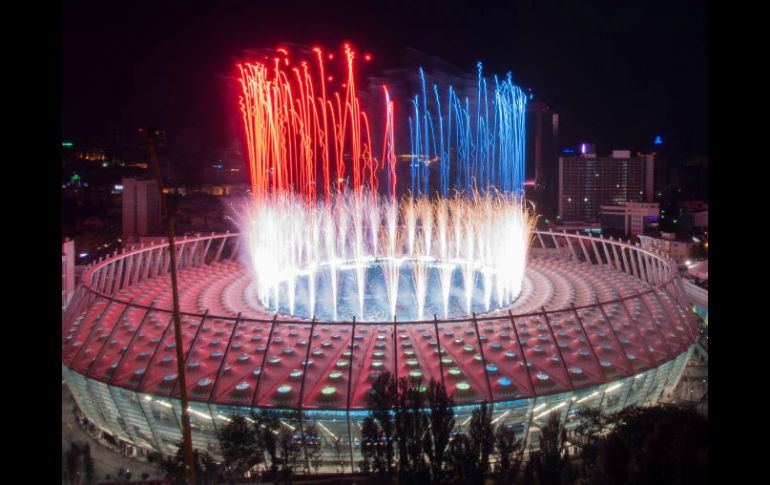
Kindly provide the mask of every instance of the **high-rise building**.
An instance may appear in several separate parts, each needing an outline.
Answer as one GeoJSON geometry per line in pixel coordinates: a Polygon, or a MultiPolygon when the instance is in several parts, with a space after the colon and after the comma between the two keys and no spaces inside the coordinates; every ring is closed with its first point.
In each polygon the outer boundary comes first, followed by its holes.
{"type": "Polygon", "coordinates": [[[645,201],[650,203],[654,201],[655,191],[655,171],[656,155],[655,152],[647,154],[641,153],[637,155],[643,159],[644,173],[645,171],[644,180],[644,191],[645,201]]]}
{"type": "Polygon", "coordinates": [[[643,202],[647,200],[645,194],[652,176],[646,168],[648,159],[638,156],[631,156],[630,150],[614,150],[610,157],[597,157],[591,144],[581,144],[581,150],[573,156],[563,156],[559,158],[558,214],[562,221],[591,221],[599,219],[601,205],[623,205],[629,202],[643,202]]]}
{"type": "Polygon", "coordinates": [[[614,230],[628,236],[633,236],[640,235],[649,231],[657,230],[659,226],[659,204],[655,202],[628,202],[624,204],[612,205],[604,205],[600,206],[600,212],[602,227],[605,229],[614,230]]]}
{"type": "Polygon", "coordinates": [[[123,221],[123,238],[127,240],[135,240],[142,236],[151,236],[158,235],[161,230],[161,214],[160,197],[156,180],[147,180],[132,178],[122,178],[123,189],[122,193],[123,221]]]}
{"type": "Polygon", "coordinates": [[[670,183],[669,176],[669,169],[664,142],[662,136],[658,135],[654,139],[652,145],[648,151],[654,158],[654,192],[656,193],[661,192],[667,188],[670,183]]]}
{"type": "Polygon", "coordinates": [[[558,204],[557,199],[559,170],[558,161],[558,149],[559,115],[550,108],[544,101],[528,101],[526,108],[526,165],[525,172],[527,181],[535,181],[531,194],[540,214],[547,216],[553,216],[556,212],[558,204]]]}

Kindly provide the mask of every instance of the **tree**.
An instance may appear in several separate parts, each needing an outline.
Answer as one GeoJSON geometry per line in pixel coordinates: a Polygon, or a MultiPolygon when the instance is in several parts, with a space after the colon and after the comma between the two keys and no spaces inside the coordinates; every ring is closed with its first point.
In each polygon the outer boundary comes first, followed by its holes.
{"type": "Polygon", "coordinates": [[[395,379],[389,372],[385,372],[378,377],[373,384],[369,392],[367,400],[372,416],[379,426],[384,440],[384,447],[385,465],[388,473],[392,472],[394,461],[394,449],[393,442],[395,434],[394,409],[396,407],[397,395],[397,387],[395,379]]]}
{"type": "Polygon", "coordinates": [[[398,380],[397,405],[395,415],[396,432],[399,452],[399,482],[426,481],[429,477],[429,470],[424,457],[428,442],[428,417],[422,409],[425,403],[424,388],[420,382],[411,382],[405,377],[398,380]]]}
{"type": "Polygon", "coordinates": [[[445,475],[446,481],[450,483],[469,485],[483,484],[483,476],[478,461],[473,458],[473,454],[471,440],[465,434],[458,434],[453,438],[448,447],[446,460],[447,468],[445,475]]]}
{"type": "Polygon", "coordinates": [[[281,466],[281,478],[291,484],[294,471],[298,461],[301,449],[295,438],[295,431],[283,426],[280,430],[276,439],[278,454],[278,460],[281,466]]]}
{"type": "Polygon", "coordinates": [[[240,480],[246,476],[247,472],[264,460],[264,452],[259,446],[256,433],[252,426],[248,423],[245,417],[240,415],[233,415],[225,426],[221,427],[218,434],[223,458],[232,478],[240,480]]]}
{"type": "Polygon", "coordinates": [[[196,449],[193,455],[196,466],[196,481],[202,485],[214,484],[221,471],[219,466],[214,458],[206,452],[198,453],[196,449]]]}
{"type": "Polygon", "coordinates": [[[362,472],[367,474],[376,472],[380,472],[377,461],[377,449],[379,448],[380,430],[373,417],[366,417],[362,423],[361,432],[361,440],[362,460],[360,466],[362,472]]]}
{"type": "Polygon", "coordinates": [[[501,425],[497,427],[494,434],[495,438],[495,446],[497,450],[498,460],[495,471],[497,477],[498,483],[512,483],[518,474],[522,463],[524,449],[522,440],[516,438],[513,427],[501,425]]]}
{"type": "Polygon", "coordinates": [[[291,483],[302,449],[303,437],[299,428],[299,413],[296,409],[276,412],[263,412],[258,426],[262,429],[262,435],[272,460],[271,472],[275,472],[280,466],[280,479],[291,483]]]}
{"type": "MultiPolygon", "coordinates": [[[[159,470],[164,475],[166,480],[172,485],[186,485],[186,478],[183,445],[180,442],[174,455],[165,458],[159,464],[159,470]]],[[[193,463],[195,467],[196,485],[207,485],[213,483],[219,471],[218,466],[213,458],[208,453],[193,449],[193,463]]],[[[122,472],[124,477],[126,472],[121,471],[119,475],[120,478],[122,472]]],[[[129,476],[126,480],[130,480],[130,471],[129,476]]]]}
{"type": "Polygon", "coordinates": [[[264,460],[264,454],[268,455],[270,463],[270,475],[274,477],[278,469],[277,444],[277,439],[278,431],[281,427],[280,421],[278,413],[265,410],[263,410],[258,414],[253,415],[253,427],[255,432],[257,445],[258,449],[262,451],[262,459],[267,469],[267,460],[264,460]]]}
{"type": "Polygon", "coordinates": [[[599,450],[603,436],[609,425],[610,420],[600,409],[586,408],[579,411],[576,417],[579,424],[568,434],[569,442],[578,448],[580,456],[580,470],[582,477],[590,482],[598,479],[597,473],[599,473],[598,462],[599,450]]]}
{"type": "Polygon", "coordinates": [[[708,420],[694,411],[665,406],[648,408],[633,408],[624,410],[610,417],[614,427],[600,443],[598,457],[598,471],[591,483],[604,484],[624,482],[633,485],[664,484],[696,484],[708,482],[708,420]]]}
{"type": "Polygon", "coordinates": [[[172,456],[167,457],[159,463],[159,470],[171,484],[179,484],[181,485],[186,483],[186,479],[184,459],[183,448],[182,443],[179,443],[176,453],[172,456]]]}
{"type": "Polygon", "coordinates": [[[480,469],[482,474],[486,474],[489,469],[489,458],[494,449],[495,440],[493,430],[493,426],[491,422],[492,416],[491,409],[484,400],[478,408],[474,410],[468,428],[468,436],[470,441],[471,451],[471,459],[476,460],[479,464],[480,469]]]}
{"type": "Polygon", "coordinates": [[[430,460],[433,480],[437,482],[441,482],[446,449],[449,442],[450,436],[455,424],[454,411],[452,407],[452,400],[447,396],[446,389],[442,384],[432,379],[429,384],[428,389],[428,401],[430,408],[430,441],[428,447],[428,453],[430,460]]]}
{"type": "Polygon", "coordinates": [[[539,439],[539,449],[530,453],[530,462],[540,485],[558,485],[572,483],[572,467],[569,456],[565,446],[566,434],[562,428],[558,414],[551,414],[542,429],[539,439]]]}

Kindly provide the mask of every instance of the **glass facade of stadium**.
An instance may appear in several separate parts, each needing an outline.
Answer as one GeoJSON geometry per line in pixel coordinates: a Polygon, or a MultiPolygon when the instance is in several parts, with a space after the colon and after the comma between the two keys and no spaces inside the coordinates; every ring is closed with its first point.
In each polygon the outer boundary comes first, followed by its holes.
{"type": "MultiPolygon", "coordinates": [[[[568,430],[579,423],[574,418],[579,410],[585,408],[599,408],[606,412],[615,412],[627,407],[655,404],[666,388],[673,386],[684,368],[690,352],[686,352],[669,362],[635,376],[579,390],[533,398],[493,403],[495,425],[510,424],[515,428],[517,436],[526,437],[527,443],[537,447],[539,430],[551,413],[557,413],[568,430]]],[[[63,366],[65,378],[82,411],[101,429],[127,442],[146,449],[159,450],[170,454],[175,452],[182,438],[180,428],[181,405],[179,400],[115,387],[86,377],[63,366]]],[[[360,423],[369,413],[364,410],[305,410],[306,427],[315,422],[328,438],[321,441],[326,444],[323,450],[324,460],[333,461],[337,452],[334,443],[338,438],[344,450],[343,460],[348,463],[351,450],[356,464],[360,459],[360,423]]],[[[225,424],[230,416],[237,413],[249,417],[253,408],[195,402],[190,402],[193,444],[196,448],[217,453],[217,428],[225,424]]],[[[476,405],[455,406],[457,424],[467,423],[476,405]]]]}
{"type": "MultiPolygon", "coordinates": [[[[185,361],[194,447],[219,455],[217,432],[236,413],[247,417],[260,408],[303,410],[305,427],[314,423],[321,436],[324,463],[341,462],[353,468],[360,459],[360,422],[367,416],[366,395],[373,379],[382,370],[395,369],[396,375],[441,380],[454,397],[457,428],[462,431],[480,401],[492,402],[494,423],[511,425],[527,445],[537,446],[540,427],[556,412],[568,430],[577,424],[576,415],[583,408],[598,408],[610,413],[631,406],[653,405],[678,382],[700,329],[690,313],[673,263],[627,243],[585,236],[537,232],[532,253],[560,263],[587,265],[633,278],[641,285],[630,295],[608,300],[587,290],[597,303],[525,314],[485,316],[463,320],[364,324],[246,319],[193,313],[182,313],[185,336],[185,361]],[[255,343],[254,351],[247,351],[246,343],[255,343]]],[[[125,291],[161,281],[167,272],[167,247],[156,246],[114,256],[89,268],[76,295],[63,317],[63,375],[82,413],[102,431],[137,448],[174,454],[181,439],[181,409],[176,381],[171,313],[157,298],[143,305],[141,292],[129,294],[125,291]]],[[[236,259],[237,235],[220,235],[180,241],[179,271],[209,270],[224,259],[236,259]]],[[[194,272],[191,281],[201,280],[194,272]]]]}

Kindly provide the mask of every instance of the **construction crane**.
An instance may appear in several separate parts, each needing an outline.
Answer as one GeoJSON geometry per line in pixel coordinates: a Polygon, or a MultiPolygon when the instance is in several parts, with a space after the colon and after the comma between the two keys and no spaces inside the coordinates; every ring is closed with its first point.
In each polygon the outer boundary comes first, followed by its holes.
{"type": "Polygon", "coordinates": [[[183,446],[187,485],[195,485],[195,467],[193,461],[193,454],[190,421],[185,374],[179,303],[176,268],[176,250],[174,240],[174,223],[173,214],[164,193],[164,186],[157,155],[157,146],[159,130],[151,129],[139,129],[140,133],[144,132],[150,159],[150,167],[158,187],[162,213],[166,221],[172,285],[173,305],[173,314],[175,345],[178,374],[178,386],[180,390],[182,414],[182,424],[183,446]]]}

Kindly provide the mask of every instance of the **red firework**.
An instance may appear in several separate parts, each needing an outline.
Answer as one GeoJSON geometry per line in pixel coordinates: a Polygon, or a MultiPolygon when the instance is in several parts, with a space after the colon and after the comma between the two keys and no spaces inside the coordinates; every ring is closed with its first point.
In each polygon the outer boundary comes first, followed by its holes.
{"type": "MultiPolygon", "coordinates": [[[[348,181],[355,194],[361,194],[367,186],[373,195],[378,189],[377,169],[381,167],[372,151],[373,145],[368,115],[362,108],[357,92],[354,68],[355,53],[349,44],[344,44],[346,67],[342,93],[330,85],[334,78],[326,73],[324,58],[333,59],[332,53],[326,57],[320,48],[315,47],[317,73],[305,60],[293,65],[285,48],[279,48],[271,66],[262,62],[239,64],[242,93],[240,103],[244,125],[251,187],[256,201],[276,192],[293,192],[306,195],[308,202],[316,203],[320,184],[325,200],[329,202],[333,189],[346,190],[348,181]],[[350,172],[348,180],[347,166],[350,172]]],[[[387,88],[383,86],[385,101],[385,124],[382,157],[382,168],[388,165],[389,194],[395,196],[395,161],[393,141],[393,103],[390,99],[387,88]]]]}

